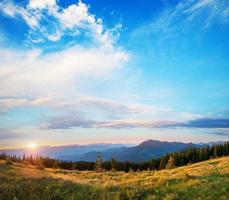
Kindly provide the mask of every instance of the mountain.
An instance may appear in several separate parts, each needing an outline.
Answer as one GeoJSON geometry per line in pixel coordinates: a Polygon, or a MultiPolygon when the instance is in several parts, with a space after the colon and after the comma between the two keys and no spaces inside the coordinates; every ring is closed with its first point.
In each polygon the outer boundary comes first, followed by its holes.
{"type": "Polygon", "coordinates": [[[126,160],[136,162],[144,161],[149,160],[153,158],[158,158],[164,154],[186,149],[196,146],[194,147],[198,146],[191,143],[173,142],[172,142],[153,140],[147,140],[136,146],[132,147],[125,147],[110,149],[106,151],[101,151],[103,152],[96,151],[88,152],[82,155],[82,157],[74,158],[77,160],[95,161],[98,154],[99,153],[103,154],[102,155],[104,160],[108,160],[112,158],[113,158],[120,161],[124,161],[126,160]]]}
{"type": "Polygon", "coordinates": [[[205,145],[212,146],[213,145],[220,144],[224,144],[226,142],[224,141],[217,141],[213,142],[209,142],[204,144],[205,145]]]}
{"type": "Polygon", "coordinates": [[[25,148],[17,149],[12,149],[0,150],[0,154],[4,152],[8,154],[20,156],[24,154],[28,155],[32,154],[33,155],[41,155],[63,160],[82,161],[95,161],[98,155],[98,154],[102,154],[103,160],[109,160],[113,158],[120,161],[128,161],[139,162],[149,160],[153,158],[158,158],[167,153],[171,153],[176,151],[180,151],[195,147],[202,147],[205,145],[214,145],[212,144],[224,143],[221,141],[215,142],[194,144],[194,143],[171,142],[155,140],[147,140],[137,145],[133,146],[129,145],[117,144],[99,144],[77,145],[53,146],[41,146],[34,149],[25,148]]]}
{"type": "Polygon", "coordinates": [[[0,150],[0,153],[4,153],[18,156],[27,155],[32,155],[36,156],[39,155],[46,156],[58,159],[69,160],[71,160],[71,157],[78,157],[82,156],[82,154],[93,151],[105,151],[112,148],[119,148],[125,146],[122,144],[111,144],[107,143],[103,144],[98,143],[98,144],[78,145],[74,145],[54,146],[39,146],[35,148],[26,148],[10,149],[6,149],[0,150]]]}

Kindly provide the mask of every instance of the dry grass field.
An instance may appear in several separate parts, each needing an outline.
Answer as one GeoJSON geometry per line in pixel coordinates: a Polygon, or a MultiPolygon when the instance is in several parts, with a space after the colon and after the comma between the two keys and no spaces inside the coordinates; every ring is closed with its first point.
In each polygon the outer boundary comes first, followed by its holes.
{"type": "Polygon", "coordinates": [[[225,200],[229,199],[229,156],[215,159],[186,166],[172,169],[157,171],[129,172],[130,173],[120,172],[114,172],[110,171],[106,172],[84,171],[49,169],[40,170],[33,166],[19,164],[7,165],[5,161],[0,161],[0,199],[3,200],[37,200],[47,200],[51,199],[55,200],[62,199],[70,200],[77,199],[84,200],[97,199],[101,200],[124,199],[175,199],[210,199],[214,200],[219,199],[225,200]]]}

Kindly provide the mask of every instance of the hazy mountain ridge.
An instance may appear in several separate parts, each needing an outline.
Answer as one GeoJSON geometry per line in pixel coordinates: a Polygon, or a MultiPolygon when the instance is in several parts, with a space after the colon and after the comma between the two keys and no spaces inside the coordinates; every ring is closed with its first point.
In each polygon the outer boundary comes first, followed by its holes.
{"type": "Polygon", "coordinates": [[[54,158],[63,160],[82,161],[95,161],[98,154],[101,153],[104,160],[109,160],[112,158],[122,161],[131,161],[138,162],[152,159],[153,158],[158,158],[167,153],[171,153],[176,151],[180,151],[195,147],[202,147],[206,145],[220,144],[224,142],[222,141],[213,142],[207,143],[201,143],[197,144],[193,143],[173,142],[154,140],[147,140],[137,145],[133,146],[126,144],[114,144],[110,143],[100,144],[77,145],[54,146],[55,147],[49,146],[40,146],[33,149],[26,148],[14,149],[10,149],[0,150],[0,153],[5,153],[13,155],[22,156],[23,154],[30,155],[28,154],[46,156],[54,158]]]}
{"type": "Polygon", "coordinates": [[[109,143],[101,144],[103,143],[99,143],[97,144],[77,145],[78,144],[73,145],[55,146],[39,146],[33,149],[29,148],[8,149],[4,149],[0,150],[0,153],[12,154],[13,155],[22,156],[23,154],[28,155],[39,155],[51,157],[59,159],[65,159],[69,157],[75,156],[79,156],[83,154],[88,152],[97,150],[98,151],[104,151],[113,148],[118,148],[124,146],[123,144],[115,144],[109,143]]]}
{"type": "Polygon", "coordinates": [[[136,162],[145,161],[154,158],[158,158],[163,155],[167,153],[171,153],[176,151],[183,150],[193,147],[198,147],[201,145],[196,145],[194,144],[190,145],[190,143],[175,142],[171,142],[154,140],[147,140],[134,147],[122,148],[116,148],[101,152],[96,151],[92,152],[89,152],[85,154],[80,158],[77,159],[79,160],[94,161],[99,153],[101,153],[103,157],[104,160],[108,160],[112,158],[122,161],[132,161],[136,162]]]}

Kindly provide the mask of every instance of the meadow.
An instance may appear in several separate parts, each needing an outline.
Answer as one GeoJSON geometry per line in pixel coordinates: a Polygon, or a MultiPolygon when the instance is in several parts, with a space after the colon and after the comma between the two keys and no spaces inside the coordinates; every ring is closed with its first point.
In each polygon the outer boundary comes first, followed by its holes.
{"type": "Polygon", "coordinates": [[[75,200],[100,200],[137,199],[147,199],[145,200],[162,199],[166,200],[173,199],[203,199],[205,200],[210,199],[214,200],[219,199],[225,200],[229,199],[229,156],[210,160],[172,169],[166,169],[158,171],[125,172],[109,171],[95,172],[97,171],[80,171],[74,170],[52,169],[46,168],[42,170],[38,169],[34,166],[17,163],[9,164],[6,161],[0,160],[0,199],[3,200],[75,200]]]}

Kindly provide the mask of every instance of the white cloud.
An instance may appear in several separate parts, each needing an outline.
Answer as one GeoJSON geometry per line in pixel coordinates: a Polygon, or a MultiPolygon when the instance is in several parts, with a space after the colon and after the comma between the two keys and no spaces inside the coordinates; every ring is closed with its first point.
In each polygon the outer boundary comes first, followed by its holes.
{"type": "Polygon", "coordinates": [[[147,120],[125,119],[123,120],[117,120],[109,122],[109,121],[107,122],[97,123],[94,125],[98,128],[110,128],[114,129],[131,128],[164,128],[173,127],[180,126],[178,125],[182,123],[181,122],[171,121],[162,120],[164,121],[151,120],[147,120]]]}
{"type": "Polygon", "coordinates": [[[84,4],[80,2],[77,6],[77,4],[71,5],[62,11],[61,15],[60,16],[60,20],[63,25],[67,28],[72,28],[75,26],[80,26],[82,22],[83,23],[88,22],[92,23],[96,23],[94,17],[89,15],[88,14],[88,7],[84,4]]]}
{"type": "Polygon", "coordinates": [[[57,32],[53,34],[47,35],[48,40],[49,40],[54,42],[60,40],[61,36],[62,36],[61,32],[57,31],[59,32],[57,32]]]}
{"type": "Polygon", "coordinates": [[[176,8],[177,15],[180,15],[185,14],[187,19],[187,21],[191,21],[196,20],[201,17],[205,18],[204,19],[204,26],[207,27],[215,23],[215,22],[228,23],[228,18],[229,16],[226,11],[229,7],[229,2],[226,0],[216,0],[218,1],[212,0],[202,0],[194,1],[186,0],[181,5],[176,8]]]}
{"type": "Polygon", "coordinates": [[[28,104],[28,100],[24,98],[10,98],[4,97],[6,98],[1,98],[0,101],[0,115],[4,115],[8,113],[9,110],[17,107],[27,106],[28,104]]]}
{"type": "Polygon", "coordinates": [[[6,4],[7,3],[1,2],[0,3],[0,10],[5,14],[11,17],[15,17],[15,15],[16,15],[18,11],[18,7],[13,4],[10,2],[6,4]]]}
{"type": "Polygon", "coordinates": [[[6,15],[13,18],[16,18],[20,16],[31,28],[34,28],[38,26],[39,25],[39,21],[41,17],[41,13],[37,12],[38,11],[30,12],[22,7],[20,7],[16,5],[11,2],[2,1],[4,2],[0,2],[0,11],[1,11],[6,15]]]}
{"type": "Polygon", "coordinates": [[[47,40],[55,42],[61,39],[65,35],[69,35],[75,37],[79,35],[83,35],[88,37],[94,42],[100,45],[104,45],[107,47],[112,48],[115,40],[119,36],[114,34],[122,27],[118,24],[112,29],[105,29],[101,18],[97,18],[89,12],[88,6],[80,1],[78,4],[72,4],[65,8],[63,8],[57,5],[55,0],[30,0],[29,4],[25,7],[19,6],[10,2],[6,1],[0,2],[0,10],[6,15],[13,18],[21,17],[28,25],[31,28],[28,32],[28,37],[32,42],[37,43],[44,42],[47,40]]]}
{"type": "Polygon", "coordinates": [[[155,120],[133,119],[129,118],[114,120],[100,120],[86,119],[79,115],[66,115],[59,117],[53,117],[49,118],[46,122],[41,125],[40,129],[68,129],[76,127],[89,128],[101,128],[118,129],[141,128],[162,128],[166,129],[179,128],[192,128],[211,129],[215,130],[214,134],[221,135],[225,136],[229,134],[224,130],[229,128],[229,119],[213,118],[197,118],[193,120],[180,121],[162,120],[155,120]]]}
{"type": "Polygon", "coordinates": [[[175,35],[186,30],[192,29],[195,23],[201,31],[202,28],[206,28],[216,23],[229,23],[229,0],[182,0],[176,5],[171,5],[166,7],[159,15],[155,17],[153,21],[150,23],[145,24],[139,27],[134,31],[133,35],[156,33],[160,33],[160,34],[164,35],[166,34],[170,36],[175,35]]]}
{"type": "Polygon", "coordinates": [[[184,2],[187,4],[185,5],[190,4],[190,6],[188,6],[186,10],[183,11],[185,12],[189,12],[191,13],[195,12],[200,9],[213,6],[215,2],[213,1],[215,0],[201,0],[194,2],[194,3],[190,1],[188,1],[184,2]]]}
{"type": "Polygon", "coordinates": [[[103,27],[103,22],[101,18],[95,19],[97,18],[93,15],[89,13],[88,6],[80,1],[78,4],[74,4],[69,6],[62,11],[55,14],[56,16],[59,20],[62,25],[62,29],[65,30],[65,28],[68,32],[70,30],[77,34],[78,34],[80,29],[84,29],[88,30],[92,32],[95,39],[99,41],[108,47],[112,47],[113,41],[112,35],[110,30],[105,31],[103,27]]]}
{"type": "Polygon", "coordinates": [[[76,115],[69,115],[54,117],[48,118],[47,121],[42,124],[41,124],[40,128],[43,129],[69,129],[77,127],[86,128],[98,128],[119,129],[140,128],[170,128],[181,127],[185,126],[186,122],[164,120],[158,121],[160,120],[155,120],[133,119],[129,118],[114,120],[105,120],[101,121],[92,119],[86,119],[82,116],[78,115],[74,114],[76,115]]]}
{"type": "Polygon", "coordinates": [[[36,106],[45,106],[56,109],[75,110],[83,110],[87,109],[96,110],[101,110],[108,113],[115,115],[116,114],[133,114],[140,113],[142,110],[141,106],[134,105],[121,103],[114,101],[106,99],[99,98],[93,97],[85,97],[75,96],[71,99],[62,96],[48,95],[50,96],[38,97],[34,98],[18,97],[4,97],[0,98],[0,106],[9,109],[17,107],[36,106]]]}
{"type": "Polygon", "coordinates": [[[128,59],[128,54],[123,51],[97,48],[87,49],[76,46],[62,51],[43,55],[41,55],[39,50],[36,50],[24,52],[22,51],[1,49],[0,52],[1,55],[0,60],[1,65],[0,70],[0,96],[10,96],[21,95],[25,96],[42,95],[46,95],[53,92],[58,92],[62,94],[68,90],[77,90],[77,85],[74,85],[84,76],[101,77],[105,74],[109,73],[114,69],[121,67],[128,59]]]}
{"type": "Polygon", "coordinates": [[[56,0],[30,0],[28,6],[29,8],[34,9],[41,9],[49,7],[56,6],[56,0]]]}

